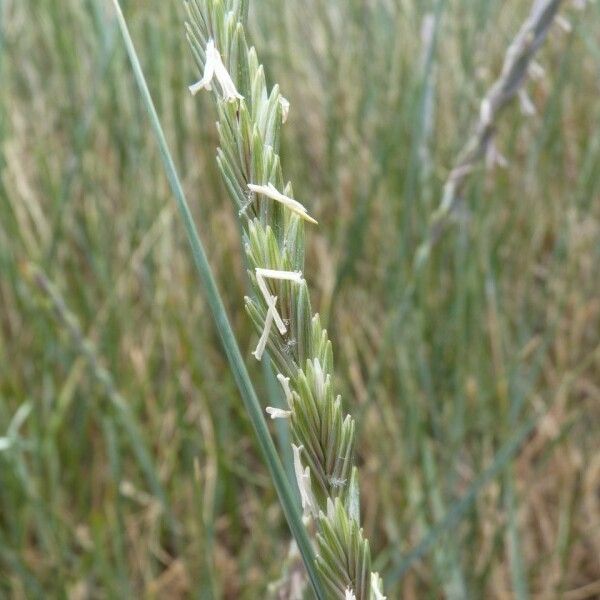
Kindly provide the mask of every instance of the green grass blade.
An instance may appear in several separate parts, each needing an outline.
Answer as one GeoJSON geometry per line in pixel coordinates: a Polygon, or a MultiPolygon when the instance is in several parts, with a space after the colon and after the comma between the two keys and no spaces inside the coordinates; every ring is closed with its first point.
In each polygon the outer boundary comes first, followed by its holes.
{"type": "Polygon", "coordinates": [[[88,364],[94,376],[103,388],[112,405],[116,421],[126,434],[133,453],[152,493],[158,500],[164,512],[170,530],[175,536],[179,527],[169,504],[167,496],[152,460],[151,454],[144,441],[143,433],[132,412],[129,404],[118,389],[114,379],[107,369],[101,365],[101,360],[94,345],[84,334],[79,320],[66,303],[59,291],[47,277],[41,269],[32,263],[28,263],[24,270],[26,278],[50,301],[50,305],[56,318],[68,333],[74,346],[88,364]]]}
{"type": "Polygon", "coordinates": [[[515,491],[513,469],[509,468],[506,473],[504,482],[505,488],[504,497],[504,501],[507,512],[508,518],[507,534],[508,538],[509,558],[512,586],[516,600],[526,600],[529,598],[526,569],[526,562],[524,558],[519,530],[518,531],[517,514],[518,499],[515,491]]]}
{"type": "Polygon", "coordinates": [[[297,542],[316,595],[320,599],[324,598],[314,564],[314,554],[290,486],[278,456],[259,403],[229,321],[202,243],[197,232],[189,206],[152,99],[134,46],[118,0],[113,0],[119,25],[137,84],[157,141],[166,173],[180,214],[183,221],[195,264],[205,289],[205,294],[244,404],[252,423],[262,452],[272,477],[291,531],[297,542]]]}
{"type": "Polygon", "coordinates": [[[516,431],[497,453],[493,462],[472,484],[466,494],[451,507],[444,518],[434,526],[416,548],[403,558],[385,577],[385,586],[390,586],[397,582],[410,569],[414,562],[426,555],[440,537],[458,522],[476,499],[481,490],[489,483],[504,469],[520,448],[522,443],[533,430],[538,422],[538,418],[530,418],[523,426],[516,431]]]}

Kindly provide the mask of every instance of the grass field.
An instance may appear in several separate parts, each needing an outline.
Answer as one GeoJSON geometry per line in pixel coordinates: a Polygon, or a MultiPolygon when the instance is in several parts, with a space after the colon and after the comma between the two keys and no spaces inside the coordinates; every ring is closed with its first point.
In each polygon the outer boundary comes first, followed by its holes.
{"type": "MultiPolygon", "coordinates": [[[[306,277],[336,350],[338,386],[358,425],[357,446],[364,528],[389,598],[591,599],[600,597],[600,2],[563,3],[570,30],[555,24],[536,60],[544,70],[525,84],[537,114],[525,116],[516,102],[499,116],[496,144],[509,165],[473,173],[454,219],[421,271],[414,271],[414,258],[441,197],[444,182],[478,115],[480,99],[499,74],[506,50],[532,5],[524,0],[253,0],[248,29],[272,83],[278,82],[292,106],[283,137],[282,159],[297,194],[320,223],[308,231],[306,277]]],[[[279,578],[291,537],[213,324],[108,0],[0,0],[0,598],[263,598],[268,584],[279,578]]],[[[250,356],[257,340],[241,301],[248,288],[237,221],[216,167],[216,112],[207,95],[190,96],[186,87],[198,78],[183,30],[184,11],[179,0],[122,2],[140,59],[237,337],[264,407],[279,393],[268,370],[250,356]]],[[[291,461],[287,431],[275,423],[273,430],[289,473],[291,461]]]]}

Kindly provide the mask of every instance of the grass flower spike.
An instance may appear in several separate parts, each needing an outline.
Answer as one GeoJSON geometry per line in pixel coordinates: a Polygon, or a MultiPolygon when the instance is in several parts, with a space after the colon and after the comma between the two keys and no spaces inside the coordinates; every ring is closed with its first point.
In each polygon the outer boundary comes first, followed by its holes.
{"type": "Polygon", "coordinates": [[[252,295],[246,299],[246,309],[260,337],[254,355],[259,361],[268,350],[284,392],[289,409],[266,408],[272,419],[288,418],[293,439],[294,469],[307,527],[314,536],[317,570],[329,599],[377,600],[383,598],[380,576],[372,573],[369,545],[361,530],[357,470],[354,466],[355,424],[351,416],[343,413],[341,397],[335,393],[332,346],[318,316],[312,313],[307,283],[302,274],[304,267],[305,223],[317,224],[303,204],[295,200],[291,185],[285,185],[279,154],[281,128],[287,118],[290,103],[280,94],[277,84],[269,91],[255,49],[248,46],[244,28],[248,8],[246,0],[187,0],[187,36],[203,78],[189,89],[194,93],[201,89],[214,92],[219,117],[218,128],[220,146],[216,156],[222,177],[240,218],[252,295]],[[211,85],[214,78],[220,83],[220,92],[211,85]]]}

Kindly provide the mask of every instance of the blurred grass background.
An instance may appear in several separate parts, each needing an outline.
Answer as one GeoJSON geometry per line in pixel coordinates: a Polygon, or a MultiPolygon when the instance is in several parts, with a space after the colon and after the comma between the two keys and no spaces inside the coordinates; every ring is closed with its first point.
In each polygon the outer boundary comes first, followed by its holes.
{"type": "MultiPolygon", "coordinates": [[[[539,114],[525,119],[517,105],[502,115],[497,145],[510,162],[508,168],[474,174],[458,218],[407,295],[414,256],[440,197],[444,179],[467,138],[481,98],[499,72],[506,49],[531,5],[523,0],[303,0],[252,1],[250,31],[271,83],[279,82],[293,109],[284,132],[283,161],[298,195],[321,225],[310,230],[306,276],[332,336],[346,405],[359,419],[359,456],[364,517],[377,567],[386,578],[388,598],[594,598],[600,596],[600,5],[598,1],[579,11],[564,2],[572,32],[554,27],[538,59],[546,74],[527,85],[539,114]],[[422,37],[424,21],[437,35],[422,37]]],[[[280,573],[290,537],[211,322],[108,2],[101,0],[0,0],[0,598],[259,598],[280,573]]],[[[123,2],[135,42],[242,348],[249,356],[255,340],[242,306],[246,285],[236,221],[215,167],[216,114],[205,97],[190,98],[185,87],[197,77],[182,33],[183,9],[178,1],[123,2]]],[[[247,359],[265,403],[270,390],[261,367],[247,359]]]]}

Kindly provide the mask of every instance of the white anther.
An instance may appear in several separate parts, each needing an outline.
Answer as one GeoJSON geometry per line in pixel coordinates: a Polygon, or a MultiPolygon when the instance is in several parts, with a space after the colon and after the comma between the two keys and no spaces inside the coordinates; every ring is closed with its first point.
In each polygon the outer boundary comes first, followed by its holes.
{"type": "Polygon", "coordinates": [[[282,111],[282,123],[284,123],[285,124],[288,118],[290,107],[290,103],[286,98],[281,95],[279,97],[279,103],[281,107],[282,111]]]}
{"type": "Polygon", "coordinates": [[[258,286],[270,310],[281,335],[283,335],[288,331],[276,308],[276,297],[271,294],[266,284],[266,278],[291,281],[297,283],[303,283],[302,273],[259,268],[256,268],[256,278],[258,286]]]}
{"type": "MultiPolygon", "coordinates": [[[[269,338],[271,327],[273,320],[273,311],[276,310],[272,307],[269,307],[266,314],[265,321],[262,333],[256,348],[253,354],[257,360],[261,360],[269,338]]],[[[274,301],[276,301],[276,297],[273,297],[274,301]]]]}
{"type": "Polygon", "coordinates": [[[271,417],[271,419],[286,419],[293,415],[291,411],[273,407],[266,407],[266,411],[271,417]]]}
{"type": "Polygon", "coordinates": [[[306,208],[299,202],[294,199],[287,196],[278,191],[273,184],[269,183],[268,185],[258,185],[250,183],[247,187],[253,192],[264,196],[280,203],[299,216],[303,219],[317,225],[317,221],[309,215],[306,208]]]}
{"type": "Polygon", "coordinates": [[[211,39],[207,42],[205,67],[202,79],[189,87],[190,92],[194,95],[198,93],[201,89],[212,90],[212,82],[215,77],[220,84],[224,98],[228,101],[233,101],[244,98],[239,94],[223,62],[220,54],[215,45],[214,41],[211,39]]]}
{"type": "Polygon", "coordinates": [[[292,394],[290,387],[290,378],[282,376],[284,375],[278,373],[277,378],[281,385],[284,391],[285,397],[289,407],[291,408],[293,399],[292,394]]]}
{"type": "Polygon", "coordinates": [[[300,457],[300,453],[304,446],[296,446],[292,444],[294,459],[294,468],[297,482],[300,494],[303,511],[305,516],[311,514],[316,517],[318,514],[318,506],[312,491],[309,466],[303,469],[300,457]]]}

